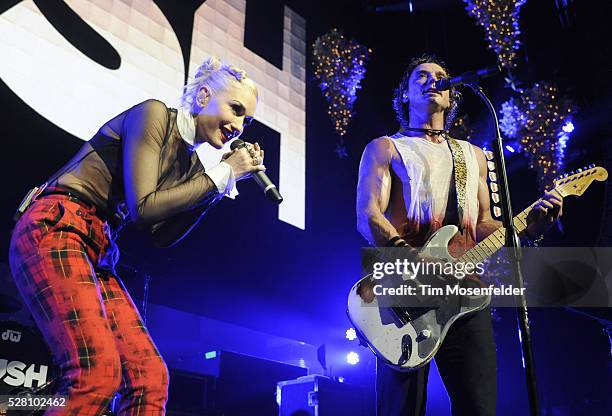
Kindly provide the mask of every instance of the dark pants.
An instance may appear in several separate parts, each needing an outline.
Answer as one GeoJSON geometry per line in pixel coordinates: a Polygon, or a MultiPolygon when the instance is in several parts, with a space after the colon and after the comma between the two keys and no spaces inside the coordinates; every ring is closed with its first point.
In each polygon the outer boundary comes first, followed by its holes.
{"type": "MultiPolygon", "coordinates": [[[[496,352],[489,307],[482,311],[459,320],[452,325],[435,358],[440,374],[451,400],[452,415],[457,416],[491,416],[496,414],[497,382],[496,352]]],[[[425,416],[429,365],[412,372],[399,372],[389,367],[379,360],[377,366],[376,392],[377,396],[377,416],[425,416]]]]}

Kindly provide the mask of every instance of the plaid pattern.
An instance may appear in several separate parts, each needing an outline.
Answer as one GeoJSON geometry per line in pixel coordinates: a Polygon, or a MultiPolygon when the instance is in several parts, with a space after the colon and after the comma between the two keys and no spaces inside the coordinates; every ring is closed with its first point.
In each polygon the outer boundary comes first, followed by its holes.
{"type": "Polygon", "coordinates": [[[119,415],[164,415],[167,396],[168,370],[146,329],[132,300],[119,279],[112,273],[96,266],[114,249],[107,225],[96,216],[94,207],[88,207],[69,196],[52,194],[38,199],[26,212],[17,224],[11,240],[10,265],[16,283],[37,324],[51,349],[55,361],[62,369],[62,376],[57,385],[59,394],[68,396],[68,407],[47,410],[47,415],[99,415],[106,409],[116,391],[120,391],[119,415]]]}

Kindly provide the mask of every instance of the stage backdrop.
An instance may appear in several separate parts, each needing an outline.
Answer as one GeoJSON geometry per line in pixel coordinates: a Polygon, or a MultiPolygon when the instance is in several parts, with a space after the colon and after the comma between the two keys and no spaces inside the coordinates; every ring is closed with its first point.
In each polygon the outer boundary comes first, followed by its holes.
{"type": "MultiPolygon", "coordinates": [[[[140,301],[145,281],[150,277],[149,298],[162,312],[165,307],[282,337],[328,347],[328,362],[338,375],[357,376],[358,371],[373,371],[371,353],[344,339],[348,323],[345,314],[347,292],[360,274],[359,248],[366,243],[356,231],[355,196],[359,159],[366,142],[397,129],[391,106],[392,92],[410,57],[429,51],[444,57],[455,74],[493,64],[495,56],[487,50],[481,29],[475,26],[460,0],[413,1],[415,12],[373,13],[356,0],[207,0],[84,0],[54,1],[8,0],[0,3],[0,84],[3,194],[0,209],[0,258],[6,263],[12,213],[27,190],[45,180],[74,154],[105,120],[145,98],[156,97],[174,105],[184,82],[205,55],[213,53],[246,69],[260,88],[260,101],[255,122],[243,135],[244,140],[260,142],[265,149],[267,172],[286,198],[280,208],[270,205],[251,181],[240,182],[238,198],[222,200],[176,248],[157,250],[136,230],[127,231],[119,241],[122,252],[120,271],[133,296],[140,301]],[[313,41],[334,26],[373,50],[355,107],[356,114],[345,138],[349,157],[340,160],[334,151],[337,138],[310,66],[313,41]],[[351,369],[344,358],[352,348],[360,353],[362,361],[351,369]]],[[[582,111],[576,118],[576,132],[568,147],[568,169],[601,162],[602,139],[612,135],[600,126],[609,119],[609,58],[599,50],[607,46],[592,40],[595,29],[599,40],[609,36],[608,14],[600,11],[600,1],[576,2],[578,19],[572,31],[560,27],[554,2],[529,2],[522,8],[522,27],[528,64],[523,74],[529,82],[552,77],[555,70],[566,85],[573,85],[582,111]]],[[[550,313],[534,326],[536,360],[541,360],[542,386],[551,409],[558,403],[574,406],[578,399],[603,388],[602,376],[583,377],[582,371],[606,368],[600,357],[607,354],[607,340],[585,319],[550,313]],[[559,384],[550,359],[573,349],[583,351],[592,362],[575,363],[564,376],[581,380],[582,393],[572,396],[559,384]],[[593,345],[597,353],[589,354],[577,343],[593,345]],[[581,337],[567,338],[569,324],[581,337]]],[[[503,315],[497,322],[501,387],[500,410],[525,409],[526,404],[513,315],[503,315]]],[[[604,203],[604,187],[595,187],[578,201],[567,200],[564,212],[565,235],[556,239],[561,244],[591,245],[596,241],[604,203]]],[[[513,202],[518,210],[538,197],[537,184],[522,155],[508,155],[513,202]]],[[[479,135],[491,135],[489,120],[479,101],[467,94],[461,111],[468,112],[479,135]]],[[[487,81],[484,86],[498,105],[509,97],[502,78],[487,81]]],[[[219,155],[204,148],[201,157],[210,163],[219,155]]],[[[439,383],[434,397],[445,399],[439,383]]]]}

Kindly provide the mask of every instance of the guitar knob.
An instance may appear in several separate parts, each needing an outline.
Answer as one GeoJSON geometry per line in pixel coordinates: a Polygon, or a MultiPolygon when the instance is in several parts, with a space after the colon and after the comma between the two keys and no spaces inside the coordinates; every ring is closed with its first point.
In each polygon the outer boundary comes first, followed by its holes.
{"type": "Polygon", "coordinates": [[[427,339],[431,337],[431,331],[427,329],[423,329],[419,334],[417,338],[417,341],[422,341],[427,339]]]}

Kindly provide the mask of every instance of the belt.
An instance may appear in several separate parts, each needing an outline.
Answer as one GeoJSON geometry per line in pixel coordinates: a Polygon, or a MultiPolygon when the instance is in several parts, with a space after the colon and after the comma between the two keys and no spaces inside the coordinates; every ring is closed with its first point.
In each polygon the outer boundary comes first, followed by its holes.
{"type": "Polygon", "coordinates": [[[69,188],[63,187],[52,187],[44,190],[38,197],[38,198],[51,195],[60,195],[68,197],[68,199],[79,204],[88,209],[95,209],[95,215],[103,221],[111,223],[110,218],[105,211],[101,209],[95,204],[91,202],[85,197],[81,194],[69,188]]]}

